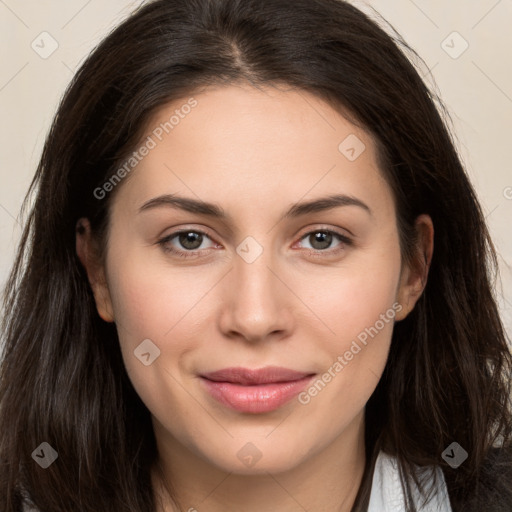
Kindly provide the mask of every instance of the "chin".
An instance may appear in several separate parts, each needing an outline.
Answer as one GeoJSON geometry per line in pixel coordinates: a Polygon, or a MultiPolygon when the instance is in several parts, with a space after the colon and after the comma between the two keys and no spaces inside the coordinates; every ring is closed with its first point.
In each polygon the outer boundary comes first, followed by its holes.
{"type": "Polygon", "coordinates": [[[271,473],[273,474],[287,472],[300,464],[304,460],[305,454],[292,446],[274,446],[267,440],[265,447],[257,448],[265,443],[262,442],[245,440],[241,441],[237,441],[233,440],[229,446],[224,445],[219,447],[219,451],[215,453],[203,453],[203,457],[207,459],[210,464],[214,465],[223,471],[241,475],[257,475],[271,473]]]}

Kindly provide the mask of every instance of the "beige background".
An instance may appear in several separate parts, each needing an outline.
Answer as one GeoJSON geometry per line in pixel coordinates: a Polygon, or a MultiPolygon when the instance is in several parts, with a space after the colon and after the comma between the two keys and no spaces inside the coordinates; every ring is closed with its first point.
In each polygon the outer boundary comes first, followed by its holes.
{"type": "MultiPolygon", "coordinates": [[[[512,177],[510,155],[512,128],[512,30],[512,0],[353,0],[355,4],[370,13],[372,7],[384,16],[427,63],[422,72],[443,98],[452,116],[461,154],[481,200],[499,253],[503,287],[500,293],[500,305],[507,332],[512,336],[512,177]]],[[[141,1],[111,0],[0,0],[0,41],[2,49],[2,65],[0,69],[0,156],[0,288],[4,286],[21,230],[19,212],[22,200],[35,170],[45,137],[58,102],[74,71],[91,49],[141,1]],[[52,54],[44,58],[39,54],[52,49],[52,45],[59,45],[52,54]]]]}

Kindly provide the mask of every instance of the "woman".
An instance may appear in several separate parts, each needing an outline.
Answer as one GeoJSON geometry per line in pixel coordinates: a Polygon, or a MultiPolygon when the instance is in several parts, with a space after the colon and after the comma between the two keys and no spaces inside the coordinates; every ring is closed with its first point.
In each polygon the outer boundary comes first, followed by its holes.
{"type": "Polygon", "coordinates": [[[512,360],[492,289],[496,257],[477,199],[432,96],[395,41],[355,7],[340,0],[159,0],[148,3],[107,37],[80,68],[61,103],[31,187],[37,194],[6,291],[5,345],[0,376],[1,489],[8,512],[30,506],[42,511],[252,511],[511,510],[512,500],[510,383],[512,360]]]}

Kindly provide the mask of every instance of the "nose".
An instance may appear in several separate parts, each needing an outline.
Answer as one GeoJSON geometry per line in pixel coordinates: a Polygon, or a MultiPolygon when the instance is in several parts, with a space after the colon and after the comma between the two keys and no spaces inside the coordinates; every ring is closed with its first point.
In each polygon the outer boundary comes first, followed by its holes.
{"type": "Polygon", "coordinates": [[[292,312],[293,302],[293,294],[287,286],[286,278],[271,257],[270,251],[265,250],[255,261],[249,263],[237,255],[234,256],[233,267],[224,280],[219,321],[221,331],[226,337],[244,339],[249,342],[260,342],[270,338],[283,338],[289,336],[293,329],[294,323],[292,312]]]}

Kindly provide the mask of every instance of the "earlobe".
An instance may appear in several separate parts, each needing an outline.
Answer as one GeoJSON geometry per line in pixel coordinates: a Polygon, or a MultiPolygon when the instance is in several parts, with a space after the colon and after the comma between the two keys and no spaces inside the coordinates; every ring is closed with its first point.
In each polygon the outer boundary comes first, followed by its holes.
{"type": "Polygon", "coordinates": [[[398,321],[404,319],[413,309],[424,290],[427,282],[430,265],[432,260],[434,244],[434,228],[430,216],[423,214],[416,219],[415,225],[417,233],[417,238],[416,255],[412,262],[403,268],[397,294],[397,300],[402,306],[402,308],[395,318],[398,321]]]}
{"type": "Polygon", "coordinates": [[[114,316],[110,294],[106,280],[104,268],[98,261],[96,247],[93,239],[89,220],[85,218],[78,219],[76,227],[76,252],[79,259],[87,273],[89,283],[93,292],[98,313],[101,318],[107,322],[114,322],[114,316]]]}

